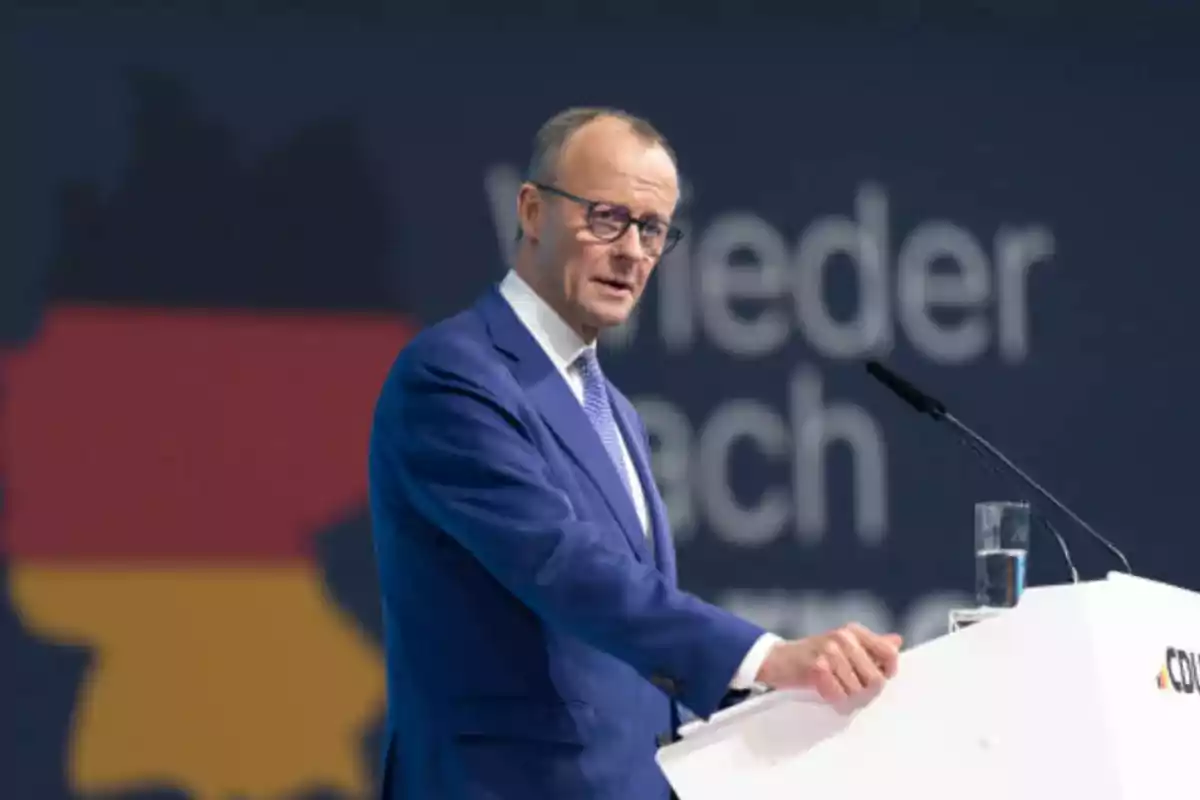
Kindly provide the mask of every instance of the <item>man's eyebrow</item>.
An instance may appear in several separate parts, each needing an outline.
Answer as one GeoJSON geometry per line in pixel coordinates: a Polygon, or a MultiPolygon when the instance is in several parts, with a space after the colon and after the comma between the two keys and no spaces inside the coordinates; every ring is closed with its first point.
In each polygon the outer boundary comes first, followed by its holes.
{"type": "Polygon", "coordinates": [[[627,204],[599,199],[591,202],[604,206],[607,206],[613,209],[620,209],[627,213],[632,219],[636,219],[644,222],[655,221],[670,225],[671,215],[664,216],[655,211],[649,211],[644,214],[639,216],[634,214],[632,208],[627,204]]]}

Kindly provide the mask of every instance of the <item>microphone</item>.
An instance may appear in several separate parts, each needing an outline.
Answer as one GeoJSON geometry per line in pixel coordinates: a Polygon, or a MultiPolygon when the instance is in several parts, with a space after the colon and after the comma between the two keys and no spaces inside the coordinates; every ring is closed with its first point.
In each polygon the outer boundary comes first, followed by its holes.
{"type": "MultiPolygon", "coordinates": [[[[1125,555],[1112,543],[1023,471],[987,440],[949,412],[944,403],[919,389],[911,383],[878,362],[873,360],[866,363],[866,371],[918,412],[949,425],[959,436],[960,440],[974,451],[984,463],[995,469],[996,464],[1001,465],[1022,482],[1051,503],[1118,558],[1127,573],[1132,574],[1129,562],[1125,555]]],[[[1073,563],[1064,539],[1046,518],[1037,515],[1057,539],[1074,581],[1078,582],[1078,573],[1073,563]]]]}

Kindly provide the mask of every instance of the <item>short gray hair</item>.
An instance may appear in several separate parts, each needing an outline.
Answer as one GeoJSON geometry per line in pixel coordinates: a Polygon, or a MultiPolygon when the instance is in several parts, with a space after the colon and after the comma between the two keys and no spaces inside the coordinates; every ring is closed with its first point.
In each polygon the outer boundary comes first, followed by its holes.
{"type": "Polygon", "coordinates": [[[620,109],[605,107],[572,107],[557,113],[542,125],[535,136],[531,158],[527,168],[526,179],[535,182],[549,183],[555,180],[563,149],[572,134],[591,122],[600,118],[609,117],[622,120],[641,138],[648,143],[657,145],[663,149],[677,166],[676,156],[665,136],[646,120],[620,109]]]}

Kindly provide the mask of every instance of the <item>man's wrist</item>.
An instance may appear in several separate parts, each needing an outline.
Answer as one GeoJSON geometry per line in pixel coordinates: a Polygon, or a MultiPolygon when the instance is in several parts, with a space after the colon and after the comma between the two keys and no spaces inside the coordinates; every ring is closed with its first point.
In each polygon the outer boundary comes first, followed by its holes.
{"type": "Polygon", "coordinates": [[[776,634],[768,632],[761,636],[753,644],[741,663],[730,684],[730,688],[740,690],[764,688],[759,681],[759,673],[769,653],[774,646],[784,640],[776,634]]]}

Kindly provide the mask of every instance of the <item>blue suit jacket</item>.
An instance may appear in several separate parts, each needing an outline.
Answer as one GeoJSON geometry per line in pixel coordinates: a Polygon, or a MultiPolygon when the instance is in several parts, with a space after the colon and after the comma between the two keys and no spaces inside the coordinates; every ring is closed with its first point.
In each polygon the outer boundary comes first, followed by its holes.
{"type": "Polygon", "coordinates": [[[388,738],[382,795],[387,800],[478,798],[635,800],[666,798],[670,792],[654,760],[657,736],[670,730],[675,700],[704,718],[718,707],[741,660],[763,630],[678,590],[666,512],[649,470],[646,433],[631,403],[610,385],[614,410],[647,495],[657,559],[649,548],[631,500],[583,409],[549,359],[493,286],[473,307],[420,333],[399,354],[385,382],[376,409],[370,445],[370,498],[384,615],[388,681],[388,738]]]}

